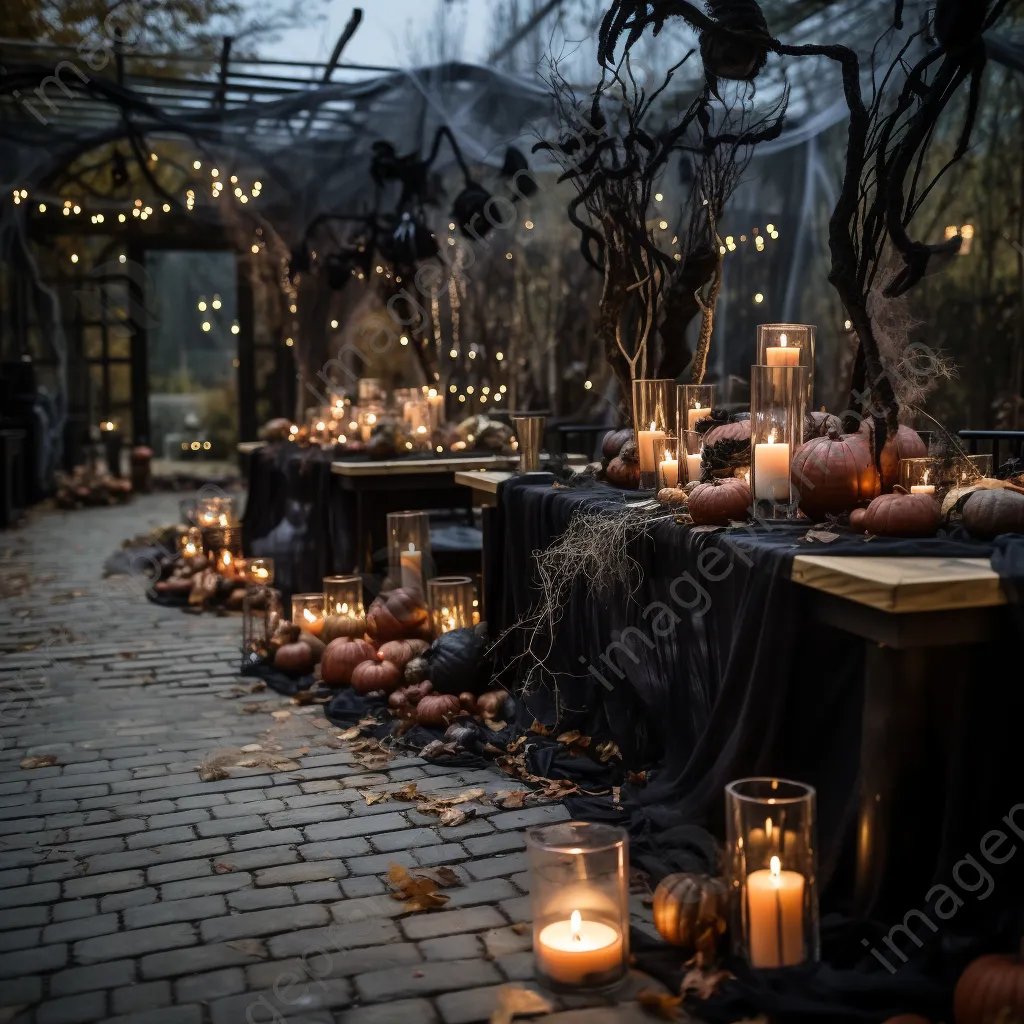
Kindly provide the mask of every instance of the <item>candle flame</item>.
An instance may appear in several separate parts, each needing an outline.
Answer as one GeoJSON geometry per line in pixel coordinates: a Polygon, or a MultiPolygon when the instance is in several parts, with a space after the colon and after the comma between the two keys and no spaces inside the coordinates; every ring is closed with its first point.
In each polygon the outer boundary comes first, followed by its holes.
{"type": "Polygon", "coordinates": [[[750,481],[750,472],[748,469],[744,474],[744,478],[745,482],[749,485],[750,481]]]}
{"type": "Polygon", "coordinates": [[[656,429],[656,425],[654,421],[651,421],[650,425],[650,429],[651,431],[655,431],[656,429]]]}
{"type": "Polygon", "coordinates": [[[700,403],[699,399],[695,399],[694,402],[694,409],[699,411],[702,407],[700,403]]]}
{"type": "Polygon", "coordinates": [[[665,456],[665,461],[670,462],[674,460],[673,452],[669,451],[666,451],[665,456]]]}
{"type": "Polygon", "coordinates": [[[322,421],[318,421],[316,425],[316,431],[324,431],[326,428],[326,424],[322,421]]]}
{"type": "Polygon", "coordinates": [[[269,577],[269,571],[261,566],[256,568],[252,571],[254,576],[260,579],[265,579],[269,577]]]}
{"type": "Polygon", "coordinates": [[[303,615],[307,622],[317,622],[317,617],[307,608],[303,608],[303,615]]]}
{"type": "Polygon", "coordinates": [[[229,523],[228,524],[228,519],[226,514],[221,514],[219,518],[219,525],[222,527],[228,527],[229,523]]]}
{"type": "Polygon", "coordinates": [[[767,444],[771,445],[775,443],[775,431],[773,428],[769,433],[767,439],[767,444]]]}
{"type": "Polygon", "coordinates": [[[349,610],[348,602],[343,602],[337,605],[337,610],[338,614],[347,614],[349,610]]]}
{"type": "Polygon", "coordinates": [[[225,550],[222,554],[221,558],[222,562],[225,567],[229,567],[232,562],[232,556],[229,551],[225,550]]]}
{"type": "Polygon", "coordinates": [[[410,542],[409,544],[409,548],[408,549],[410,553],[416,553],[416,550],[414,546],[414,542],[410,542]]]}
{"type": "Polygon", "coordinates": [[[377,418],[375,414],[369,413],[366,418],[367,423],[371,425],[375,424],[377,422],[377,418]]]}
{"type": "Polygon", "coordinates": [[[578,910],[574,910],[571,915],[570,920],[570,927],[571,937],[573,941],[580,941],[580,933],[582,922],[581,914],[578,910]]]}
{"type": "Polygon", "coordinates": [[[782,333],[779,337],[780,344],[782,347],[786,347],[788,343],[788,339],[786,334],[782,333]]]}
{"type": "Polygon", "coordinates": [[[926,485],[928,484],[929,470],[925,469],[923,477],[922,484],[926,485]]]}
{"type": "Polygon", "coordinates": [[[773,856],[770,860],[770,871],[773,882],[778,885],[780,881],[781,871],[781,862],[779,856],[773,856]]]}
{"type": "Polygon", "coordinates": [[[196,547],[194,543],[188,542],[185,546],[184,550],[184,554],[189,557],[195,556],[196,552],[196,547]]]}

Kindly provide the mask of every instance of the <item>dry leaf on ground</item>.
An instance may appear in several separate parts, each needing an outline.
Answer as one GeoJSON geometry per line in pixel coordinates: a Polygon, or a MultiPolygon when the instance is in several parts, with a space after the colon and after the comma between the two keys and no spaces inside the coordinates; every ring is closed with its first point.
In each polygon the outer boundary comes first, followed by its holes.
{"type": "Polygon", "coordinates": [[[534,720],[530,726],[529,731],[536,733],[540,735],[547,736],[551,734],[551,729],[536,720],[534,720]]]}
{"type": "Polygon", "coordinates": [[[839,539],[840,535],[834,532],[826,530],[809,529],[802,539],[810,542],[831,543],[839,539]]]}
{"type": "Polygon", "coordinates": [[[575,743],[581,738],[582,734],[577,730],[573,730],[560,734],[557,738],[557,742],[568,745],[575,743]]]}
{"type": "MultiPolygon", "coordinates": [[[[359,726],[354,726],[341,733],[339,738],[346,741],[355,740],[360,736],[360,730],[359,726]]],[[[353,749],[357,749],[354,746],[353,749]]]]}
{"type": "Polygon", "coordinates": [[[228,774],[224,768],[219,765],[203,765],[199,767],[198,773],[201,782],[209,782],[220,781],[228,778],[228,774]]]}
{"type": "Polygon", "coordinates": [[[231,873],[234,869],[233,865],[221,862],[216,862],[214,865],[214,872],[218,874],[231,873]]]}
{"type": "Polygon", "coordinates": [[[650,990],[643,990],[638,993],[637,998],[638,1003],[646,1012],[665,1020],[679,1020],[677,1012],[682,1004],[682,997],[650,990]]]}
{"type": "Polygon", "coordinates": [[[392,893],[392,898],[402,901],[404,910],[408,912],[416,912],[442,907],[449,901],[449,897],[438,892],[439,884],[435,879],[427,877],[414,878],[405,867],[395,862],[391,862],[388,880],[397,891],[392,893]]]}
{"type": "Polygon", "coordinates": [[[686,974],[681,983],[680,990],[683,995],[692,993],[700,999],[707,999],[714,994],[721,983],[733,977],[728,970],[715,970],[705,971],[697,967],[692,967],[686,974]]]}
{"type": "Polygon", "coordinates": [[[517,1015],[551,1014],[555,1007],[544,997],[537,992],[517,985],[504,985],[498,989],[495,1008],[490,1019],[490,1024],[510,1024],[517,1015]]]}
{"type": "Polygon", "coordinates": [[[503,790],[496,793],[494,799],[495,805],[505,809],[521,809],[525,807],[527,798],[529,794],[526,790],[507,791],[503,790]]]}
{"type": "Polygon", "coordinates": [[[22,769],[30,770],[39,768],[52,766],[56,764],[57,760],[56,755],[42,755],[27,757],[21,760],[20,765],[22,769]]]}
{"type": "Polygon", "coordinates": [[[389,799],[389,794],[385,792],[378,792],[359,790],[359,794],[363,797],[366,804],[371,806],[375,804],[389,799]]]}
{"type": "Polygon", "coordinates": [[[471,816],[458,808],[453,807],[444,810],[440,816],[439,825],[446,827],[454,827],[462,824],[471,816]]]}

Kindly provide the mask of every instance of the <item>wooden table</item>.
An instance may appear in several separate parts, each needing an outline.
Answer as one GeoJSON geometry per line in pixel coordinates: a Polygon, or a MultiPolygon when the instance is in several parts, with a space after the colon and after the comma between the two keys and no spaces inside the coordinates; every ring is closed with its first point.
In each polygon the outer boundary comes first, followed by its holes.
{"type": "Polygon", "coordinates": [[[494,507],[497,503],[497,492],[500,484],[514,475],[511,471],[479,470],[458,472],[454,476],[455,483],[471,490],[474,507],[494,507]]]}
{"type": "Polygon", "coordinates": [[[865,663],[855,908],[868,916],[877,905],[904,905],[909,897],[889,881],[904,876],[914,865],[902,853],[911,845],[893,841],[905,821],[935,821],[935,836],[917,838],[938,843],[947,768],[962,695],[979,680],[972,678],[971,665],[978,645],[990,639],[998,628],[1007,599],[987,558],[914,558],[802,555],[793,559],[792,580],[817,592],[811,606],[817,621],[861,637],[865,646],[865,663]],[[935,814],[922,813],[922,806],[935,802],[935,814]]]}
{"type": "Polygon", "coordinates": [[[474,470],[508,470],[518,464],[518,456],[481,455],[456,458],[434,458],[376,461],[372,462],[335,461],[330,468],[342,490],[353,493],[355,503],[355,534],[358,552],[355,569],[360,572],[371,567],[373,552],[386,548],[386,514],[391,511],[448,508],[465,509],[469,516],[473,507],[470,494],[455,482],[456,473],[474,470]]]}

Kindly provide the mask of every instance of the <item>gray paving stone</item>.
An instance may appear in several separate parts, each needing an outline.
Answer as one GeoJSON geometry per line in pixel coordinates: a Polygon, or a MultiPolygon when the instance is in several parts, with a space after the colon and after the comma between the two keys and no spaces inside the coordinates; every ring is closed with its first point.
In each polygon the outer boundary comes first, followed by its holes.
{"type": "Polygon", "coordinates": [[[296,848],[298,855],[307,862],[313,862],[341,858],[357,857],[373,853],[368,841],[363,838],[346,839],[305,844],[296,848]]]}
{"type": "Polygon", "coordinates": [[[523,951],[497,957],[494,961],[505,976],[511,981],[526,981],[535,977],[535,968],[533,955],[531,951],[523,951]]]}
{"type": "Polygon", "coordinates": [[[201,1024],[203,1016],[201,1008],[196,1005],[189,1005],[142,1011],[109,1019],[105,1024],[201,1024]]]}
{"type": "Polygon", "coordinates": [[[245,990],[245,974],[241,968],[234,967],[191,976],[180,980],[174,985],[175,999],[180,1003],[207,1002],[239,993],[245,990]]]}
{"type": "Polygon", "coordinates": [[[424,940],[418,944],[422,956],[429,961],[455,960],[462,959],[474,959],[482,957],[485,951],[479,937],[474,934],[455,934],[439,938],[424,940]]]}
{"type": "Polygon", "coordinates": [[[486,879],[498,877],[507,877],[527,869],[528,863],[525,853],[470,860],[465,866],[470,875],[477,879],[486,879]]]}
{"type": "Polygon", "coordinates": [[[466,907],[481,904],[496,904],[503,900],[516,898],[520,895],[519,890],[506,879],[497,878],[476,882],[460,887],[452,888],[445,891],[450,898],[448,906],[454,908],[466,907]]]}
{"type": "Polygon", "coordinates": [[[503,980],[497,969],[489,962],[482,959],[425,963],[413,970],[406,967],[394,968],[360,975],[355,980],[356,991],[364,1002],[375,1002],[421,996],[499,983],[503,980]]]}
{"type": "Polygon", "coordinates": [[[144,876],[142,871],[135,870],[90,876],[69,880],[64,883],[64,896],[73,898],[103,894],[136,888],[144,886],[144,876]]]}
{"type": "Polygon", "coordinates": [[[248,911],[293,905],[296,901],[292,889],[286,886],[264,888],[251,888],[230,894],[227,898],[227,903],[233,911],[248,911]]]}
{"type": "Polygon", "coordinates": [[[35,1011],[37,1024],[81,1024],[102,1019],[106,1016],[106,998],[103,992],[93,992],[47,1001],[38,1006],[35,1011]]]}
{"type": "Polygon", "coordinates": [[[39,945],[43,929],[39,928],[23,929],[0,932],[0,952],[20,950],[29,948],[39,945]]]}
{"type": "Polygon", "coordinates": [[[342,893],[339,884],[335,881],[325,881],[304,883],[292,887],[295,898],[299,903],[332,902],[342,899],[342,893]]]}
{"type": "Polygon", "coordinates": [[[60,996],[118,987],[130,984],[135,980],[135,964],[130,960],[103,962],[95,966],[75,967],[57,973],[50,980],[50,995],[60,996]]]}
{"type": "Polygon", "coordinates": [[[307,839],[312,842],[367,836],[374,836],[389,831],[406,828],[408,823],[401,813],[390,812],[369,817],[355,817],[339,821],[333,821],[320,824],[307,826],[304,830],[307,839]]]}
{"type": "Polygon", "coordinates": [[[268,831],[262,826],[260,830],[243,835],[231,838],[231,847],[233,851],[244,851],[274,845],[298,844],[303,842],[303,835],[297,829],[285,829],[274,831],[268,831]]]}
{"type": "Polygon", "coordinates": [[[214,871],[210,861],[203,859],[195,859],[156,865],[147,869],[146,876],[149,883],[153,885],[210,875],[214,871]]]}
{"type": "Polygon", "coordinates": [[[118,930],[118,920],[116,914],[101,914],[52,924],[43,930],[42,935],[43,942],[70,942],[86,938],[108,934],[118,930]]]}
{"type": "Polygon", "coordinates": [[[152,888],[142,888],[124,892],[110,894],[101,898],[100,903],[101,910],[105,912],[117,912],[132,908],[141,907],[155,903],[159,897],[156,890],[152,888]]]}
{"type": "Polygon", "coordinates": [[[261,960],[262,956],[225,944],[207,944],[202,946],[159,953],[143,957],[140,963],[140,972],[143,978],[163,978],[183,976],[218,968],[250,964],[261,960]]]}
{"type": "Polygon", "coordinates": [[[401,928],[406,937],[413,941],[501,927],[508,924],[495,907],[482,906],[461,910],[446,910],[411,917],[401,921],[401,928]]]}
{"type": "Polygon", "coordinates": [[[255,884],[259,886],[269,886],[286,885],[342,878],[347,875],[347,870],[342,860],[330,860],[277,866],[256,871],[254,876],[255,884]]]}
{"type": "Polygon", "coordinates": [[[267,941],[268,949],[274,958],[283,958],[293,956],[302,956],[309,951],[323,950],[350,951],[358,948],[377,946],[384,943],[401,943],[400,933],[394,922],[385,918],[370,918],[324,928],[295,932],[277,936],[267,941]]]}
{"type": "Polygon", "coordinates": [[[56,970],[67,965],[68,949],[65,944],[54,944],[0,954],[0,978],[15,977],[31,974],[56,970]]]}
{"type": "Polygon", "coordinates": [[[5,979],[3,986],[3,1000],[6,1005],[11,1006],[31,1005],[40,1001],[42,997],[42,980],[38,977],[26,977],[15,979],[5,979]]]}
{"type": "Polygon", "coordinates": [[[345,897],[351,899],[382,894],[388,891],[388,887],[377,877],[370,875],[343,879],[339,884],[345,897]]]}
{"type": "Polygon", "coordinates": [[[189,899],[208,895],[228,893],[251,886],[253,877],[247,872],[231,872],[224,874],[218,874],[205,877],[187,879],[176,882],[170,882],[160,887],[161,899],[165,901],[189,899]]]}
{"type": "Polygon", "coordinates": [[[335,1017],[337,1024],[396,1024],[396,1022],[407,1022],[407,1024],[437,1024],[438,1018],[432,1005],[424,999],[413,999],[350,1009],[343,1012],[335,1017]]]}
{"type": "Polygon", "coordinates": [[[251,912],[228,917],[209,919],[202,922],[200,928],[204,942],[217,942],[266,935],[271,935],[294,930],[321,926],[327,924],[329,919],[328,911],[324,907],[306,905],[251,912]]]}
{"type": "Polygon", "coordinates": [[[213,1024],[238,1024],[241,1020],[257,1024],[281,1020],[285,1017],[297,1017],[321,1009],[349,1006],[352,997],[351,988],[347,981],[335,979],[315,982],[300,980],[292,984],[280,984],[277,990],[250,993],[229,997],[211,1004],[209,1010],[213,1024]]]}
{"type": "Polygon", "coordinates": [[[45,925],[49,920],[50,908],[43,906],[29,906],[6,910],[0,916],[0,931],[18,929],[35,926],[45,925]]]}
{"type": "Polygon", "coordinates": [[[0,889],[0,911],[10,908],[36,904],[53,902],[60,898],[61,888],[58,882],[49,882],[41,884],[13,887],[0,889]]]}
{"type": "Polygon", "coordinates": [[[488,954],[495,958],[532,949],[532,933],[530,929],[517,928],[511,927],[506,927],[491,929],[483,933],[482,937],[488,954]]]}
{"type": "Polygon", "coordinates": [[[52,907],[52,917],[55,922],[68,921],[93,915],[98,913],[98,903],[95,898],[64,901],[52,907]]]}
{"type": "Polygon", "coordinates": [[[512,832],[505,832],[490,835],[466,839],[463,844],[470,853],[479,857],[525,849],[525,839],[521,834],[512,832]]]}
{"type": "Polygon", "coordinates": [[[164,901],[148,906],[126,910],[123,915],[124,926],[128,929],[147,928],[177,922],[200,920],[206,917],[220,916],[226,912],[225,900],[217,894],[176,900],[164,901]]]}
{"type": "Polygon", "coordinates": [[[136,984],[116,989],[111,994],[111,1008],[114,1013],[123,1015],[148,1011],[170,1006],[172,1001],[172,993],[170,984],[166,980],[136,984]]]}
{"type": "Polygon", "coordinates": [[[238,871],[249,871],[264,867],[291,864],[299,860],[299,855],[292,846],[271,846],[266,848],[231,852],[219,857],[218,861],[238,871]]]}
{"type": "Polygon", "coordinates": [[[82,964],[93,964],[122,957],[139,956],[157,951],[175,949],[196,944],[195,929],[190,924],[176,923],[156,927],[136,929],[126,932],[83,940],[75,944],[73,951],[76,961],[82,964]]]}
{"type": "Polygon", "coordinates": [[[441,845],[441,839],[433,829],[406,829],[399,831],[372,836],[371,842],[380,852],[389,852],[403,850],[414,850],[418,852],[421,848],[432,845],[441,845]]]}

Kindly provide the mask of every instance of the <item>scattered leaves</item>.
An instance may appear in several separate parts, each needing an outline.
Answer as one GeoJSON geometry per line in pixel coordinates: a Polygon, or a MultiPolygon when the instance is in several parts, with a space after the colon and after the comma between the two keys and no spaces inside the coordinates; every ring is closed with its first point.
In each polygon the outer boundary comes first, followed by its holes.
{"type": "Polygon", "coordinates": [[[840,534],[827,530],[821,530],[811,529],[800,539],[812,542],[818,542],[828,544],[840,539],[840,534]]]}
{"type": "Polygon", "coordinates": [[[26,757],[20,761],[20,768],[28,770],[52,766],[57,763],[57,759],[55,755],[41,755],[26,757]]]}
{"type": "Polygon", "coordinates": [[[599,759],[603,764],[614,758],[622,759],[621,752],[617,744],[610,740],[606,742],[598,745],[595,749],[599,759]]]}
{"type": "Polygon", "coordinates": [[[383,791],[379,792],[367,791],[360,790],[359,793],[364,799],[366,804],[371,806],[378,803],[389,799],[389,794],[383,791]]]}
{"type": "Polygon", "coordinates": [[[490,1024],[510,1024],[517,1015],[551,1014],[555,1008],[544,996],[533,990],[517,985],[503,985],[498,989],[495,1007],[490,1018],[490,1024]]]}
{"type": "Polygon", "coordinates": [[[217,874],[231,873],[235,869],[232,865],[222,862],[216,862],[214,865],[214,872],[217,874]]]}
{"type": "Polygon", "coordinates": [[[199,777],[202,782],[209,782],[220,781],[228,778],[228,772],[221,766],[216,764],[204,765],[199,766],[198,773],[199,777]]]}
{"type": "Polygon", "coordinates": [[[494,799],[495,805],[505,809],[521,809],[525,807],[527,798],[530,794],[525,790],[517,790],[511,791],[503,790],[497,792],[494,799]]]}
{"type": "Polygon", "coordinates": [[[643,786],[647,784],[648,772],[645,770],[640,772],[626,771],[626,781],[634,785],[643,786]]]}
{"type": "Polygon", "coordinates": [[[733,977],[729,971],[723,969],[706,971],[697,966],[689,968],[682,981],[680,988],[681,994],[685,996],[692,993],[699,999],[708,999],[713,995],[721,983],[733,977]]]}
{"type": "MultiPolygon", "coordinates": [[[[339,739],[346,741],[356,740],[360,736],[361,731],[359,726],[354,726],[341,733],[339,739]]],[[[353,745],[353,750],[357,749],[355,745],[353,745]]]]}
{"type": "Polygon", "coordinates": [[[541,735],[546,736],[550,735],[552,730],[535,719],[529,728],[529,731],[541,735]]]}
{"type": "Polygon", "coordinates": [[[439,825],[446,827],[453,827],[463,824],[470,816],[467,812],[455,807],[451,807],[443,811],[440,816],[439,825]]]}
{"type": "MultiPolygon", "coordinates": [[[[272,712],[272,717],[277,720],[285,720],[291,717],[291,711],[280,709],[272,712]]],[[[326,724],[326,719],[322,720],[326,724]]]]}
{"type": "Polygon", "coordinates": [[[677,1012],[682,1004],[682,996],[675,995],[644,989],[637,994],[637,1001],[644,1010],[652,1015],[664,1020],[678,1020],[677,1012]]]}
{"type": "Polygon", "coordinates": [[[567,745],[573,744],[580,740],[582,734],[577,730],[572,730],[560,734],[557,738],[557,742],[567,745]]]}
{"type": "Polygon", "coordinates": [[[449,901],[449,897],[437,891],[440,886],[435,879],[428,877],[414,878],[405,867],[392,861],[389,872],[389,881],[396,891],[391,894],[393,898],[403,902],[405,911],[418,912],[442,907],[449,901]]]}

